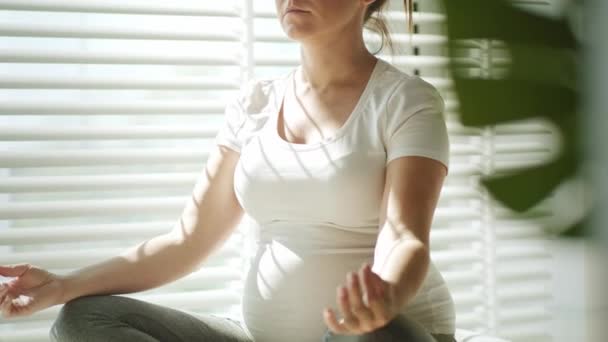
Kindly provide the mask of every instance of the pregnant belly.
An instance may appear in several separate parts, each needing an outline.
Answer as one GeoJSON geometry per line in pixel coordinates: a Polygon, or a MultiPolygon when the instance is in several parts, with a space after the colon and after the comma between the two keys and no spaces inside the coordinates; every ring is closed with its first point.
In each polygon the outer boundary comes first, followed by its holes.
{"type": "Polygon", "coordinates": [[[294,252],[278,243],[274,242],[268,245],[260,247],[252,261],[246,278],[243,301],[243,317],[247,327],[257,341],[303,341],[319,341],[327,328],[322,318],[322,308],[327,307],[337,308],[336,300],[336,287],[345,283],[347,272],[358,270],[363,262],[373,260],[373,250],[358,252],[302,255],[294,252]]]}

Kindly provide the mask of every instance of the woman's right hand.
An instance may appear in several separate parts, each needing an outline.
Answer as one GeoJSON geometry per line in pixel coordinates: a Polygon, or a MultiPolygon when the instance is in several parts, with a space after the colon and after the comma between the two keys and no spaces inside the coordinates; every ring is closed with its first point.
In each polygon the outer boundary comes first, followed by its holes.
{"type": "Polygon", "coordinates": [[[26,263],[27,264],[5,265],[0,265],[0,276],[9,277],[14,277],[7,282],[0,284],[0,309],[4,318],[10,318],[29,315],[35,312],[60,303],[63,295],[63,281],[61,277],[45,270],[26,263]]]}

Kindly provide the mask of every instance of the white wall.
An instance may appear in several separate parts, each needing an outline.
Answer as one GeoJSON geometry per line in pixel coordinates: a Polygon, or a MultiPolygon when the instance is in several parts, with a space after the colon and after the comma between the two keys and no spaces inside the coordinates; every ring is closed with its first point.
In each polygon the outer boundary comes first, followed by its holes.
{"type": "Polygon", "coordinates": [[[552,268],[552,291],[554,299],[550,308],[554,316],[550,326],[553,337],[553,342],[578,342],[589,341],[586,330],[585,323],[586,267],[585,252],[587,248],[585,240],[580,239],[574,240],[559,238],[552,240],[550,245],[553,257],[552,268]]]}

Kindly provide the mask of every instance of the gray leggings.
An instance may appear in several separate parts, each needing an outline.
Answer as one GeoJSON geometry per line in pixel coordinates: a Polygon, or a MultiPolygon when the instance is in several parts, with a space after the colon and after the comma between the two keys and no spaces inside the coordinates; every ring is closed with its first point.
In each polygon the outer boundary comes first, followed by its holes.
{"type": "MultiPolygon", "coordinates": [[[[94,342],[103,341],[124,342],[178,342],[189,341],[212,342],[253,342],[238,321],[225,317],[208,314],[199,318],[182,311],[131,298],[123,296],[109,295],[97,295],[76,298],[63,306],[50,331],[50,341],[71,342],[94,342]]],[[[318,342],[391,342],[395,341],[430,342],[456,342],[452,334],[428,334],[419,324],[401,315],[385,326],[373,332],[356,336],[336,335],[327,330],[324,336],[319,336],[318,342]]]]}

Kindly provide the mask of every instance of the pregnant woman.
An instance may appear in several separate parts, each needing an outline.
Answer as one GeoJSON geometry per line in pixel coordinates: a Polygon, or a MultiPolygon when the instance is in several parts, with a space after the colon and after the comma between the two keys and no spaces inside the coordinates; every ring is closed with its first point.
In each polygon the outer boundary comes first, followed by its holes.
{"type": "Polygon", "coordinates": [[[405,73],[366,50],[363,38],[363,27],[374,20],[382,32],[385,25],[371,16],[387,5],[385,0],[275,0],[279,21],[288,37],[300,43],[301,64],[279,78],[251,80],[226,106],[225,122],[179,221],[170,232],[153,238],[112,258],[61,276],[28,264],[0,266],[0,275],[15,278],[0,287],[0,301],[4,318],[23,316],[56,304],[64,304],[49,333],[52,341],[195,341],[318,342],[397,341],[454,342],[455,306],[446,283],[430,257],[430,228],[449,163],[449,140],[443,115],[444,101],[434,86],[416,76],[405,73]],[[253,246],[242,297],[243,322],[215,315],[195,315],[116,294],[133,293],[164,285],[192,272],[228,239],[245,212],[250,217],[253,246]]]}

